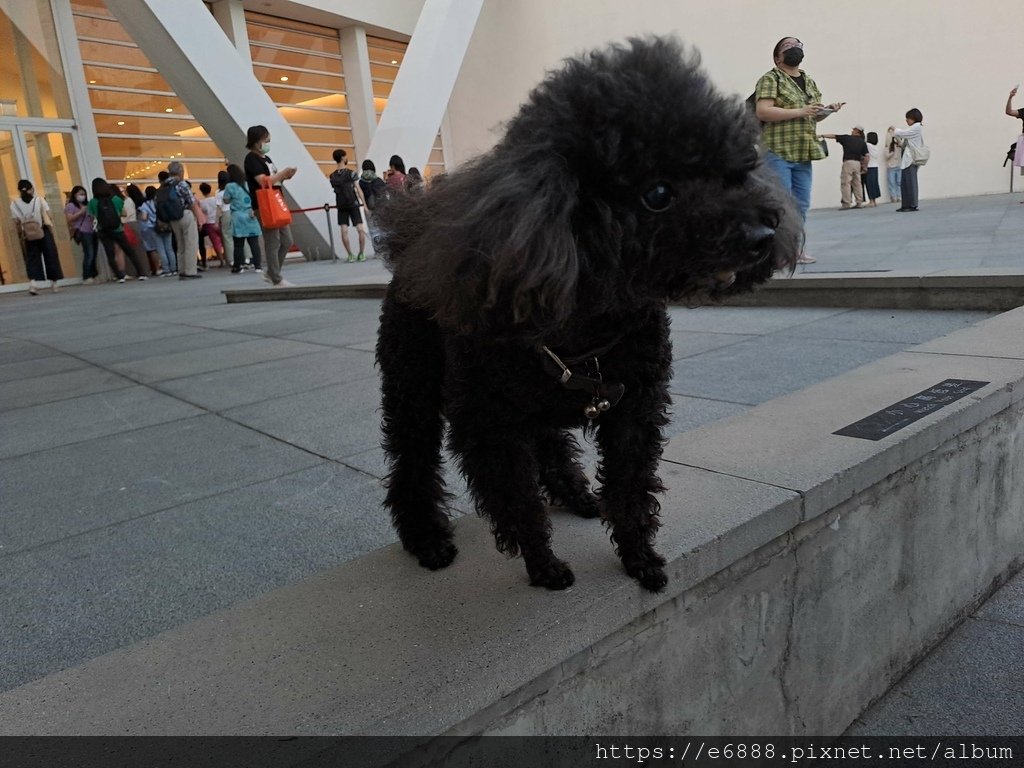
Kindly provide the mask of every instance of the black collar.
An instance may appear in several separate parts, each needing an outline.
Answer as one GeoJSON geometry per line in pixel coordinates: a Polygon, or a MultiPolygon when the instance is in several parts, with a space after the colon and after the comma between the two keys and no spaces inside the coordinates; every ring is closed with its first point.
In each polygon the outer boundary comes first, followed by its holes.
{"type": "Polygon", "coordinates": [[[598,354],[604,354],[620,340],[616,339],[610,344],[585,356],[572,358],[568,361],[577,369],[573,370],[547,346],[540,347],[545,356],[544,367],[547,372],[555,376],[565,389],[591,393],[591,401],[583,409],[585,416],[592,421],[603,412],[608,410],[620,401],[625,391],[624,385],[620,383],[604,383],[599,364],[598,354]]]}

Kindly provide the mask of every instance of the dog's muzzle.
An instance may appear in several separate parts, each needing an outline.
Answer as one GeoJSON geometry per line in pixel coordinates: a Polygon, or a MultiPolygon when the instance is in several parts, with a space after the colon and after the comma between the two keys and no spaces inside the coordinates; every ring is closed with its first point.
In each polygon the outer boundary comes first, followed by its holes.
{"type": "Polygon", "coordinates": [[[755,259],[757,264],[769,255],[775,236],[775,229],[764,224],[752,225],[743,225],[743,235],[746,249],[755,259]]]}
{"type": "MultiPolygon", "coordinates": [[[[769,257],[775,234],[775,229],[763,224],[753,226],[749,225],[742,225],[742,249],[746,257],[745,264],[739,269],[745,269],[760,263],[769,257]]],[[[736,280],[736,270],[726,270],[714,274],[715,288],[720,290],[730,287],[736,280]]]]}

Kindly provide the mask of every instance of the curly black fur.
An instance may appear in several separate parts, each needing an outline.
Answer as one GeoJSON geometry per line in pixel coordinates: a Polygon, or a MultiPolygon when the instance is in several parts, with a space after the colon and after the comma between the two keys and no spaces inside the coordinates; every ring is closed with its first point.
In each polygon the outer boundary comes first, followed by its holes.
{"type": "Polygon", "coordinates": [[[551,552],[544,496],[586,517],[602,514],[627,572],[653,591],[665,586],[664,561],[653,549],[662,485],[656,473],[667,415],[671,352],[666,302],[687,297],[717,297],[765,282],[780,265],[792,268],[802,243],[802,224],[789,196],[758,159],[758,127],[739,98],[719,95],[699,66],[699,57],[671,39],[638,39],[567,62],[534,91],[492,151],[434,183],[426,194],[399,197],[379,212],[383,249],[394,277],[383,304],[377,359],[383,375],[384,446],[391,463],[386,502],[403,544],[427,568],[445,567],[456,555],[440,471],[440,446],[447,418],[450,446],[467,478],[479,511],[490,519],[499,551],[523,555],[531,583],[557,589],[573,584],[572,571],[551,552]],[[604,380],[625,385],[622,402],[599,416],[594,432],[601,457],[596,498],[576,461],[578,446],[567,430],[590,426],[582,411],[594,394],[562,387],[541,347],[546,346],[577,370],[596,354],[604,380]]]}

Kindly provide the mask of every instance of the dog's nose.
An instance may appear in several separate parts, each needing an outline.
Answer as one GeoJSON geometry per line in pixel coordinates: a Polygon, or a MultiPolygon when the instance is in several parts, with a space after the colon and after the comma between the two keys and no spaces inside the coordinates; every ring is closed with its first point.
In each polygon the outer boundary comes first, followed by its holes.
{"type": "Polygon", "coordinates": [[[775,235],[775,229],[763,224],[753,225],[755,226],[744,225],[743,232],[747,250],[759,254],[766,254],[771,245],[775,235]]]}

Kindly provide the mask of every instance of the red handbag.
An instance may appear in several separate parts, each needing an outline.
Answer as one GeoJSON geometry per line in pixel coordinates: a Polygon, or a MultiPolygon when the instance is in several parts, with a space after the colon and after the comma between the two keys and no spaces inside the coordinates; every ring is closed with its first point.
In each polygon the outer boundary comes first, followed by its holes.
{"type": "Polygon", "coordinates": [[[134,248],[139,248],[141,245],[140,237],[134,228],[130,226],[124,226],[124,232],[125,236],[130,246],[134,248]]]}
{"type": "Polygon", "coordinates": [[[281,191],[271,186],[268,179],[264,177],[261,188],[256,191],[256,199],[260,222],[264,229],[278,229],[289,225],[293,219],[281,191]]]}

